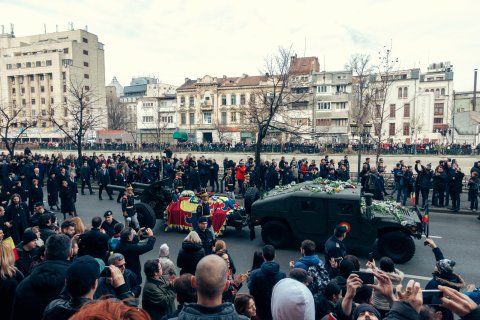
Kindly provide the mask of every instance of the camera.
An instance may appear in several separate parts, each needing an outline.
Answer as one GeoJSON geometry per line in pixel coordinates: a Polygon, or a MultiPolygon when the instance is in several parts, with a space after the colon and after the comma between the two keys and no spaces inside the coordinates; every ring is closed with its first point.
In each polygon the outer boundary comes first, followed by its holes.
{"type": "Polygon", "coordinates": [[[420,163],[420,160],[416,160],[415,162],[416,164],[420,163]]]}
{"type": "Polygon", "coordinates": [[[100,274],[100,277],[111,277],[111,271],[109,267],[105,267],[100,274]]]}

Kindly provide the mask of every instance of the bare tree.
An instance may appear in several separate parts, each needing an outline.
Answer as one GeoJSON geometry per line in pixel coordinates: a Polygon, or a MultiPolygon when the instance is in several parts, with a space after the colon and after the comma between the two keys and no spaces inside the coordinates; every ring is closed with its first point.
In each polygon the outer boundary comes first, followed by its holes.
{"type": "Polygon", "coordinates": [[[292,93],[289,86],[291,78],[290,61],[292,53],[292,49],[279,48],[277,54],[265,58],[265,65],[262,72],[263,76],[259,86],[252,94],[250,99],[249,106],[242,111],[247,126],[253,127],[251,131],[256,133],[256,140],[255,159],[256,163],[260,163],[260,159],[262,143],[269,133],[275,132],[296,135],[301,135],[301,126],[292,119],[298,116],[298,112],[292,112],[292,104],[304,97],[292,93]]]}
{"type": "Polygon", "coordinates": [[[82,83],[74,82],[70,80],[68,88],[68,95],[66,104],[49,109],[48,120],[62,132],[68,141],[75,145],[79,159],[82,154],[82,143],[87,132],[102,127],[105,121],[105,116],[96,104],[101,100],[95,94],[92,88],[86,86],[82,83]]]}
{"type": "Polygon", "coordinates": [[[108,129],[115,130],[125,130],[128,125],[128,114],[126,106],[115,96],[113,97],[108,97],[107,100],[108,127],[108,129]]]}
{"type": "Polygon", "coordinates": [[[38,121],[37,117],[26,117],[26,105],[16,106],[6,106],[0,105],[0,137],[11,157],[13,157],[15,151],[16,145],[20,140],[22,135],[26,133],[28,129],[36,126],[38,121]]]}

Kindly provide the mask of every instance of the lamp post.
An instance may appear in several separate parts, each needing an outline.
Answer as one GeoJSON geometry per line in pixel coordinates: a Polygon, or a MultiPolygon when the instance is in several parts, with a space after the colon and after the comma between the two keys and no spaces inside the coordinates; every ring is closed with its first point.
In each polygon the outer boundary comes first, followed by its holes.
{"type": "Polygon", "coordinates": [[[363,142],[362,138],[365,138],[369,136],[372,125],[371,123],[365,123],[362,128],[361,131],[357,123],[353,122],[350,125],[351,133],[354,141],[356,135],[358,135],[359,139],[358,151],[357,168],[357,183],[361,182],[360,181],[360,177],[361,157],[361,152],[363,144],[361,143],[363,142]]]}

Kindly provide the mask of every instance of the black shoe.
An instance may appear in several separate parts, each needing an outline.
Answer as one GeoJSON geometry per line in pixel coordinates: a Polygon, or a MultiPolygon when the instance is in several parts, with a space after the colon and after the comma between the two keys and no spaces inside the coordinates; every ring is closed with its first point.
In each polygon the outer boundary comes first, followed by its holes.
{"type": "Polygon", "coordinates": [[[118,203],[121,203],[121,201],[119,200],[115,201],[118,203]]]}
{"type": "Polygon", "coordinates": [[[90,192],[90,196],[91,195],[95,194],[95,192],[90,192]]]}
{"type": "Polygon", "coordinates": [[[101,197],[99,197],[99,200],[103,200],[103,198],[101,197]]]}
{"type": "Polygon", "coordinates": [[[113,197],[109,197],[109,200],[114,200],[113,197]]]}
{"type": "Polygon", "coordinates": [[[80,194],[85,195],[85,193],[83,192],[80,194]]]}
{"type": "Polygon", "coordinates": [[[58,207],[57,205],[57,210],[62,210],[58,207]]]}

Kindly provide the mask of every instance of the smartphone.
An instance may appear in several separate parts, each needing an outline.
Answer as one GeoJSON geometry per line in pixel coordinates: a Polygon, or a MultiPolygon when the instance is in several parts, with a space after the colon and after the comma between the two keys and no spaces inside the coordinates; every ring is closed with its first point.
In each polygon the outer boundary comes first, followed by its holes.
{"type": "Polygon", "coordinates": [[[369,272],[359,271],[354,271],[351,273],[356,274],[360,277],[361,281],[362,279],[363,284],[374,284],[374,277],[373,273],[369,272]]]}
{"type": "Polygon", "coordinates": [[[423,300],[423,304],[426,305],[438,305],[442,304],[441,298],[443,297],[443,292],[439,290],[423,290],[422,292],[423,300]]]}
{"type": "Polygon", "coordinates": [[[373,252],[370,252],[368,255],[368,260],[369,262],[373,262],[374,260],[374,256],[373,252]]]}

